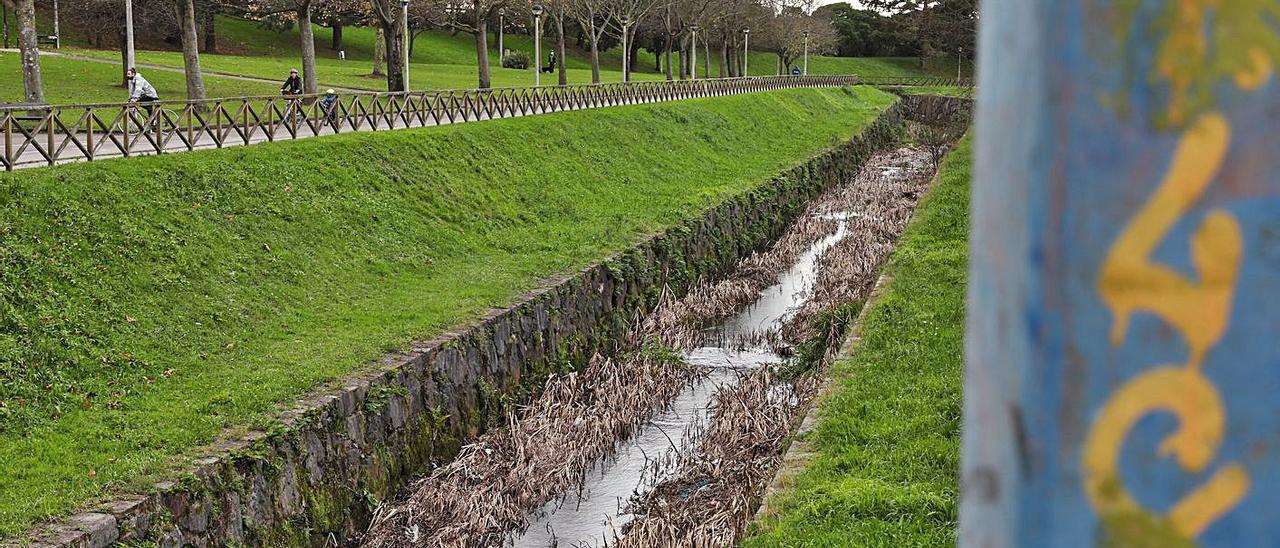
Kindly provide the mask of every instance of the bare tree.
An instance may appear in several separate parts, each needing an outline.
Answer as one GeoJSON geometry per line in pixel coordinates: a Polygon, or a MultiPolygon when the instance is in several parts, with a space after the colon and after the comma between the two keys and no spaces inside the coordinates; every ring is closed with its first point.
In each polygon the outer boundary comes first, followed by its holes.
{"type": "Polygon", "coordinates": [[[19,44],[23,76],[24,98],[26,102],[35,103],[45,103],[42,83],[38,44],[38,36],[36,28],[34,0],[3,0],[5,6],[15,12],[17,20],[19,44]]]}
{"type": "Polygon", "coordinates": [[[446,0],[442,7],[432,11],[442,18],[442,25],[456,32],[464,32],[472,34],[476,53],[478,85],[482,89],[491,87],[491,72],[488,51],[488,22],[497,17],[498,10],[507,7],[507,0],[446,0]]]}
{"type": "Polygon", "coordinates": [[[404,79],[406,69],[405,62],[404,26],[405,22],[398,0],[370,0],[372,6],[375,21],[381,29],[383,34],[387,59],[387,76],[388,92],[406,91],[404,79]]]}
{"type": "Polygon", "coordinates": [[[368,20],[370,16],[368,2],[364,0],[313,0],[313,17],[332,29],[331,50],[338,51],[344,49],[343,32],[346,26],[360,23],[368,20]]]}
{"type": "Polygon", "coordinates": [[[600,40],[608,29],[611,16],[610,11],[611,6],[608,0],[570,0],[570,6],[568,12],[579,25],[589,45],[590,59],[592,74],[592,83],[600,83],[599,46],[600,40]]]}
{"type": "Polygon", "coordinates": [[[195,0],[177,0],[176,9],[176,14],[180,24],[180,38],[183,50],[184,68],[188,100],[199,101],[206,99],[206,93],[199,58],[199,37],[196,23],[195,8],[195,0]]]}
{"type": "Polygon", "coordinates": [[[635,37],[651,11],[663,0],[610,0],[610,11],[615,17],[610,21],[615,23],[616,32],[614,34],[622,39],[628,49],[627,56],[630,67],[624,67],[624,71],[629,71],[634,67],[636,54],[640,48],[635,37]],[[625,29],[627,35],[623,36],[624,27],[620,24],[624,17],[629,23],[625,29]]]}
{"type": "Polygon", "coordinates": [[[789,3],[777,5],[781,8],[774,16],[756,21],[757,32],[753,34],[753,44],[757,44],[757,50],[775,53],[780,74],[788,71],[804,54],[806,43],[810,54],[818,55],[828,53],[834,50],[838,43],[838,36],[830,23],[807,14],[808,3],[797,3],[797,0],[783,0],[789,3]]]}

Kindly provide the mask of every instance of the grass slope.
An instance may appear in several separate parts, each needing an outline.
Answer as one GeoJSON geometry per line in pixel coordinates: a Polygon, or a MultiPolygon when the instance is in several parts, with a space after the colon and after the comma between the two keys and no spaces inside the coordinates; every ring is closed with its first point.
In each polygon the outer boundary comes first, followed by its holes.
{"type": "Polygon", "coordinates": [[[895,99],[876,89],[786,91],[499,120],[486,123],[336,136],[168,156],[116,160],[0,174],[0,537],[18,533],[34,521],[115,492],[143,489],[182,461],[180,456],[229,427],[268,427],[279,405],[367,364],[371,359],[503,305],[555,273],[578,268],[723,200],[861,130],[895,99]]]}
{"type": "Polygon", "coordinates": [[[794,484],[771,507],[770,515],[742,545],[746,547],[909,546],[951,546],[955,539],[962,390],[965,276],[967,253],[970,142],[967,138],[945,161],[938,183],[929,193],[915,222],[911,225],[894,254],[889,272],[891,282],[881,299],[869,311],[855,355],[834,365],[834,394],[819,405],[820,423],[809,439],[816,452],[794,484]]]}

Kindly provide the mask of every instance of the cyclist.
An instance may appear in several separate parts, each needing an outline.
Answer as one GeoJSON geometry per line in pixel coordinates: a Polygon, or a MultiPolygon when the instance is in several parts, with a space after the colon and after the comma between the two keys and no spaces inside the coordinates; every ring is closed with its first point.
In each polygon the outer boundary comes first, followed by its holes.
{"type": "Polygon", "coordinates": [[[281,87],[281,93],[289,101],[288,105],[289,119],[295,122],[299,110],[298,97],[302,94],[303,86],[302,79],[299,77],[297,69],[291,69],[289,78],[285,81],[281,87]]]}
{"type": "Polygon", "coordinates": [[[289,78],[284,83],[281,88],[282,95],[289,96],[302,95],[303,86],[302,79],[299,77],[297,69],[291,69],[289,78]]]}
{"type": "Polygon", "coordinates": [[[141,103],[141,107],[147,112],[148,117],[151,116],[153,107],[149,103],[154,102],[159,100],[158,95],[154,87],[143,77],[138,73],[136,68],[130,67],[125,74],[128,81],[129,97],[128,101],[130,105],[141,103]]]}
{"type": "Polygon", "coordinates": [[[336,122],[337,106],[338,96],[335,90],[330,87],[320,101],[320,107],[325,116],[326,122],[332,125],[336,122]]]}

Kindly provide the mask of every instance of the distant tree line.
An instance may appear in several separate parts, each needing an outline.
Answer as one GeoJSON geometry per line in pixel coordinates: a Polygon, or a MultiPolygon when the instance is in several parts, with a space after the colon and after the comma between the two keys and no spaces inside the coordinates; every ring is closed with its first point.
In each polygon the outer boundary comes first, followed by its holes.
{"type": "MultiPolygon", "coordinates": [[[[635,70],[641,48],[656,55],[655,68],[672,80],[690,78],[696,71],[721,78],[744,75],[743,41],[749,39],[752,51],[773,53],[776,60],[772,69],[781,75],[796,65],[807,47],[810,54],[927,56],[961,47],[971,52],[977,0],[863,0],[870,9],[857,10],[844,3],[814,8],[814,0],[468,0],[410,0],[407,22],[398,0],[133,0],[135,36],[140,43],[163,43],[183,50],[189,100],[205,99],[199,55],[219,50],[215,18],[220,15],[250,19],[278,31],[299,28],[299,49],[306,93],[315,93],[318,80],[313,24],[332,28],[332,50],[343,49],[343,28],[368,25],[379,30],[370,74],[386,77],[388,91],[404,90],[405,46],[412,52],[417,36],[431,29],[474,36],[478,88],[491,87],[488,49],[501,13],[508,33],[532,34],[534,2],[543,9],[543,31],[549,50],[557,52],[560,84],[567,83],[564,62],[568,42],[587,52],[593,82],[600,82],[600,54],[624,43],[624,28],[631,70],[635,70]],[[699,67],[692,67],[694,49],[698,49],[699,67]]],[[[93,46],[124,49],[123,0],[60,0],[63,27],[77,29],[93,46]]],[[[34,33],[37,0],[0,0],[18,15],[20,46],[24,53],[24,82],[29,100],[41,100],[38,62],[29,62],[38,46],[34,33]]],[[[43,13],[53,0],[38,0],[43,13]]]]}
{"type": "Polygon", "coordinates": [[[855,8],[846,2],[825,5],[815,10],[813,16],[831,24],[837,35],[837,55],[849,57],[871,57],[884,56],[920,58],[922,64],[927,57],[940,56],[973,58],[978,14],[977,0],[863,0],[864,9],[855,8]]]}

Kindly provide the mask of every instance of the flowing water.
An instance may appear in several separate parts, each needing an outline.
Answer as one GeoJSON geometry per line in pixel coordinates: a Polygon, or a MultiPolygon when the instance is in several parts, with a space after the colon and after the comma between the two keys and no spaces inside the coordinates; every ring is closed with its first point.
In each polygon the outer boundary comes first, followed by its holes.
{"type": "Polygon", "coordinates": [[[530,527],[509,544],[517,548],[576,547],[603,547],[631,518],[624,509],[628,500],[674,471],[665,457],[696,424],[705,423],[709,413],[708,406],[719,387],[736,382],[740,372],[782,362],[784,358],[763,349],[737,349],[730,341],[749,340],[758,335],[780,329],[783,322],[812,295],[820,256],[847,235],[846,222],[842,216],[833,216],[840,221],[836,232],[817,241],[786,271],[779,276],[778,283],[763,290],[751,305],[708,330],[708,340],[727,341],[719,346],[706,346],[687,352],[684,357],[692,364],[707,369],[710,374],[691,383],[662,411],[644,425],[635,436],[621,443],[616,454],[595,464],[581,489],[548,503],[530,516],[530,527]]]}

